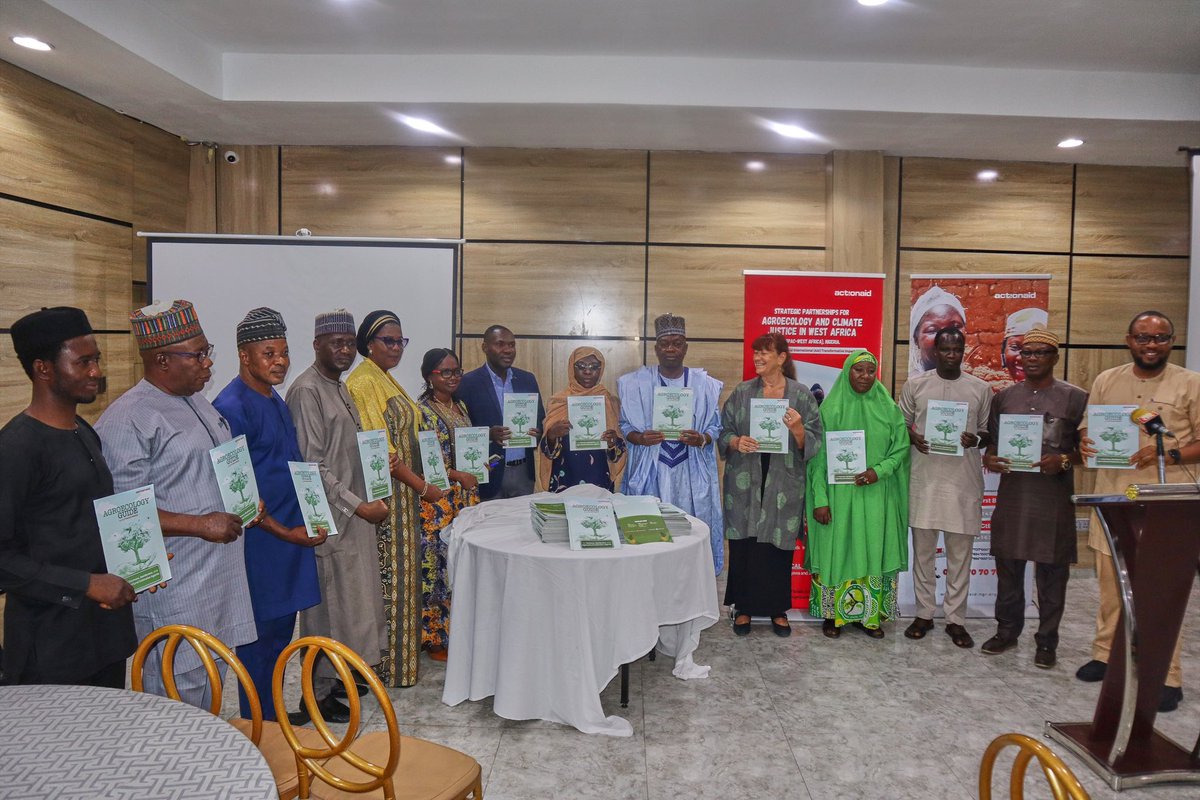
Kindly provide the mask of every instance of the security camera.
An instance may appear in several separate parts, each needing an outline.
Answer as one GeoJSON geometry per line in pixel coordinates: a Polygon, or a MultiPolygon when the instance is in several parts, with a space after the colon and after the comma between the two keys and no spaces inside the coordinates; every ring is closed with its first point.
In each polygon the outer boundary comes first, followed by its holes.
{"type": "Polygon", "coordinates": [[[236,151],[228,150],[223,153],[223,157],[226,163],[231,164],[237,164],[241,160],[239,155],[236,151]]]}

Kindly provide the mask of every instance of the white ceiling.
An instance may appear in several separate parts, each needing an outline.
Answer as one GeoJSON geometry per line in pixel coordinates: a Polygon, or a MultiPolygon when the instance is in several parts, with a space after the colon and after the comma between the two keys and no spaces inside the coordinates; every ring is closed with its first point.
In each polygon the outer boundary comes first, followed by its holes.
{"type": "Polygon", "coordinates": [[[894,0],[879,8],[864,8],[852,0],[3,0],[0,4],[0,58],[187,138],[231,144],[373,144],[639,148],[821,153],[834,149],[878,149],[893,154],[1182,166],[1179,145],[1200,146],[1200,0],[894,0]],[[413,131],[396,121],[399,114],[430,118],[454,135],[445,137],[413,131]],[[797,124],[817,135],[811,140],[784,139],[764,127],[765,120],[797,124]],[[56,45],[52,53],[26,51],[8,41],[15,34],[33,34],[56,45]],[[1069,135],[1088,140],[1083,148],[1064,152],[1054,144],[1069,135]]]}

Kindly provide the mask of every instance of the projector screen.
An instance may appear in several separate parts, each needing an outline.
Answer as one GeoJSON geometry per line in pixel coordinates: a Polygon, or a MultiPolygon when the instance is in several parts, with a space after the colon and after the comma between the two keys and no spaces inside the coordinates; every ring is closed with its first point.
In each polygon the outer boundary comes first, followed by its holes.
{"type": "Polygon", "coordinates": [[[239,371],[235,327],[249,310],[264,305],[281,312],[287,325],[291,365],[287,381],[276,389],[282,396],[293,379],[314,362],[312,343],[315,314],[345,307],[359,324],[374,309],[395,311],[410,342],[394,375],[414,399],[421,391],[420,363],[425,351],[435,347],[454,348],[458,251],[457,240],[417,241],[370,239],[172,235],[144,234],[148,241],[147,270],[147,302],[181,299],[193,302],[207,338],[215,346],[213,376],[203,392],[211,401],[239,371]]]}

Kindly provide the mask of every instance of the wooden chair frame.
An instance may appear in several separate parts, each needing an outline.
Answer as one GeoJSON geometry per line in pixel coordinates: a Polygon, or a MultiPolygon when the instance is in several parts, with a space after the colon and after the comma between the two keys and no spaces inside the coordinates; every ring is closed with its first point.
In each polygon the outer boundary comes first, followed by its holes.
{"type": "Polygon", "coordinates": [[[1054,800],[1090,800],[1090,796],[1067,765],[1047,746],[1038,740],[1024,734],[1010,733],[999,736],[990,743],[981,760],[979,782],[979,800],[992,800],[991,784],[996,759],[1000,752],[1010,745],[1017,747],[1018,751],[1011,770],[1009,786],[1011,800],[1023,800],[1023,784],[1030,761],[1036,757],[1049,784],[1054,800]]]}

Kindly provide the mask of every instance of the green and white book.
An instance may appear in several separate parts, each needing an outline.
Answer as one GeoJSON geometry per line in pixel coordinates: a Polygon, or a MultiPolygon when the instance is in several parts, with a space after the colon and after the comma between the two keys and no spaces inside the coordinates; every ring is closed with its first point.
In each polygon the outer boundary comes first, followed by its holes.
{"type": "Polygon", "coordinates": [[[389,497],[392,493],[392,485],[389,468],[389,455],[387,435],[383,429],[357,432],[357,443],[366,487],[367,501],[372,502],[389,497]]]}
{"type": "Polygon", "coordinates": [[[306,462],[287,462],[297,499],[300,505],[304,522],[309,538],[315,538],[324,532],[330,536],[338,534],[330,509],[321,478],[318,464],[306,462]]]}
{"type": "Polygon", "coordinates": [[[488,427],[459,427],[454,429],[454,443],[455,469],[475,476],[480,484],[488,484],[489,474],[487,463],[489,455],[490,431],[488,427]]]}
{"type": "Polygon", "coordinates": [[[961,436],[966,430],[969,406],[967,402],[938,400],[929,400],[927,407],[927,415],[924,435],[929,447],[930,454],[954,456],[963,457],[964,451],[961,442],[961,436]]]}
{"type": "Polygon", "coordinates": [[[624,542],[628,544],[640,544],[650,542],[669,542],[673,541],[666,524],[657,498],[652,496],[627,496],[617,494],[611,500],[617,525],[624,542]]]}
{"type": "Polygon", "coordinates": [[[244,524],[253,520],[258,514],[259,494],[254,471],[249,454],[246,435],[239,435],[230,441],[208,450],[210,455],[225,510],[240,517],[244,524]]]}
{"type": "Polygon", "coordinates": [[[441,447],[436,431],[418,431],[417,436],[420,456],[423,467],[423,478],[443,491],[450,489],[450,483],[441,447]]]}
{"type": "Polygon", "coordinates": [[[612,503],[605,501],[592,501],[568,500],[564,502],[566,515],[570,549],[577,550],[612,549],[619,548],[622,544],[613,510],[612,503]]]}
{"type": "Polygon", "coordinates": [[[1041,469],[1037,465],[1042,456],[1043,415],[1034,415],[1000,414],[996,456],[1008,459],[1010,471],[1037,472],[1041,469]]]}
{"type": "Polygon", "coordinates": [[[692,427],[694,415],[694,389],[687,387],[658,386],[654,390],[652,408],[651,428],[663,434],[665,440],[678,441],[682,431],[692,427]]]}
{"type": "Polygon", "coordinates": [[[765,453],[788,453],[790,433],[782,420],[789,404],[786,399],[752,398],[750,410],[749,435],[758,442],[758,451],[765,453]]]}
{"type": "Polygon", "coordinates": [[[1137,407],[1133,405],[1089,405],[1087,409],[1087,421],[1088,437],[1094,441],[1097,455],[1087,459],[1087,467],[1092,468],[1119,469],[1136,469],[1128,460],[1139,448],[1139,430],[1137,425],[1131,418],[1131,414],[1137,407]]]}
{"type": "Polygon", "coordinates": [[[569,433],[569,449],[574,451],[589,450],[603,450],[607,445],[601,437],[605,429],[606,415],[605,403],[603,395],[567,397],[568,419],[571,425],[569,433]]]}
{"type": "Polygon", "coordinates": [[[865,430],[849,430],[847,431],[826,431],[824,444],[827,461],[827,481],[830,485],[839,484],[854,484],[856,476],[868,468],[865,449],[865,430]]]}
{"type": "Polygon", "coordinates": [[[510,430],[510,437],[505,443],[505,447],[514,448],[527,448],[536,446],[535,439],[526,432],[536,426],[539,396],[534,393],[510,393],[504,395],[502,424],[510,430]]]}
{"type": "Polygon", "coordinates": [[[171,579],[171,572],[158,515],[153,485],[147,485],[136,489],[96,499],[93,503],[101,538],[107,571],[126,580],[137,593],[171,579]]]}

